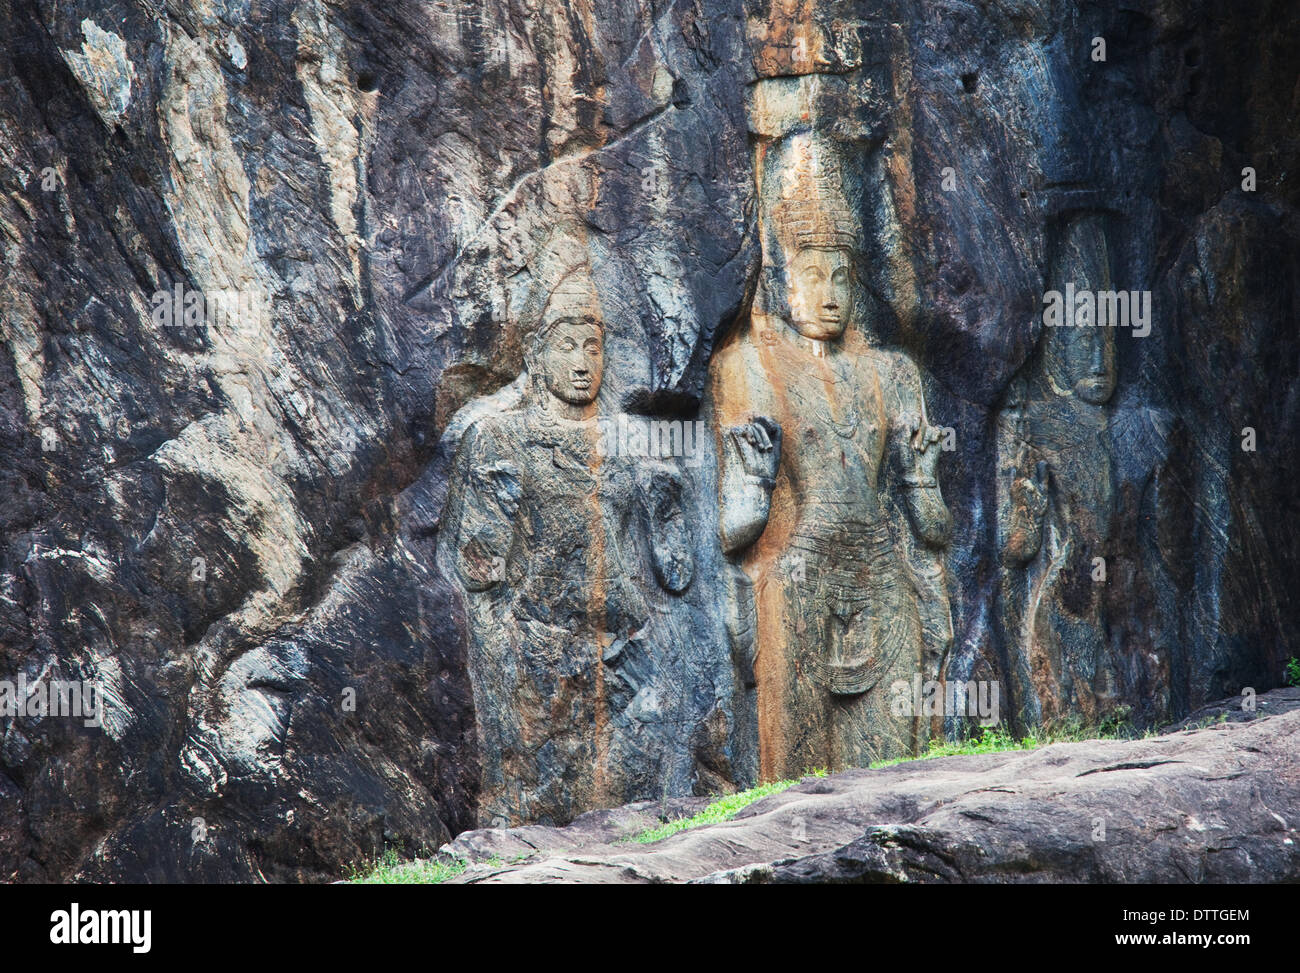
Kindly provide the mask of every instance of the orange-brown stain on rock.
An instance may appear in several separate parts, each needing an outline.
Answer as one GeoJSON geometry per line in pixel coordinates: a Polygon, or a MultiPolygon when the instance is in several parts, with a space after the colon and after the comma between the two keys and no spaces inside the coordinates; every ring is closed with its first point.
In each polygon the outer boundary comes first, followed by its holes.
{"type": "Polygon", "coordinates": [[[590,543],[588,550],[588,579],[597,579],[591,586],[588,611],[596,629],[594,671],[595,761],[593,787],[595,802],[593,806],[607,806],[608,752],[606,730],[608,723],[608,706],[605,685],[603,655],[609,637],[606,631],[607,575],[608,570],[604,516],[601,507],[601,480],[604,460],[595,447],[595,436],[599,435],[598,427],[593,427],[590,457],[590,469],[597,487],[587,499],[590,543]]]}

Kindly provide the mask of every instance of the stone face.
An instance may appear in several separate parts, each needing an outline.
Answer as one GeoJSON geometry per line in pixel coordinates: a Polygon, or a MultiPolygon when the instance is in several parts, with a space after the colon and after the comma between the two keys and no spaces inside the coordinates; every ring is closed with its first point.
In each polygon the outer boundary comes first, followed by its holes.
{"type": "MultiPolygon", "coordinates": [[[[691,815],[698,807],[641,805],[587,815],[564,829],[526,828],[468,832],[441,850],[442,856],[471,864],[455,883],[748,884],[980,882],[1285,883],[1300,877],[1300,848],[1294,810],[1300,797],[1295,745],[1300,728],[1300,690],[1279,690],[1259,697],[1254,719],[1222,723],[1138,741],[1101,740],[1053,745],[1037,751],[943,758],[812,779],[750,805],[732,821],[698,826],[646,846],[626,840],[657,821],[691,815]]],[[[1222,707],[1243,717],[1240,701],[1229,700],[1222,707]]]]}
{"type": "MultiPolygon", "coordinates": [[[[794,553],[793,511],[817,498],[790,486],[794,467],[856,504],[879,473],[890,543],[866,535],[879,522],[836,518],[828,583],[792,644],[838,645],[852,661],[889,633],[915,676],[995,683],[1012,728],[1061,719],[1173,720],[1243,687],[1272,688],[1297,647],[1297,332],[1296,136],[1290,112],[1300,13],[1259,3],[880,2],[876,0],[536,0],[135,4],[14,0],[0,14],[0,684],[92,683],[103,702],[101,724],[29,710],[0,713],[0,876],[13,879],[322,880],[391,846],[418,854],[494,817],[563,821],[591,806],[720,792],[790,768],[761,760],[765,708],[800,680],[762,648],[798,622],[788,603],[800,590],[752,568],[794,553]],[[840,359],[797,362],[798,343],[753,346],[777,367],[745,360],[755,324],[791,306],[782,277],[798,214],[776,217],[785,177],[815,159],[834,159],[856,240],[837,257],[789,255],[830,277],[851,263],[858,294],[840,359]],[[528,326],[556,289],[551,260],[578,254],[590,269],[605,359],[592,412],[561,441],[535,422],[528,326]],[[853,474],[819,462],[790,410],[760,399],[774,374],[881,386],[881,398],[838,394],[831,427],[896,438],[904,411],[954,433],[931,467],[911,473],[865,449],[853,474]],[[1045,327],[1043,294],[1067,286],[1151,294],[1150,334],[1045,327]],[[908,508],[906,477],[933,473],[952,524],[941,545],[938,513],[908,508]],[[512,682],[493,663],[532,644],[539,654],[512,682]],[[567,609],[564,644],[526,637],[567,609]],[[666,455],[607,449],[612,441],[668,440],[666,455]],[[1082,390],[1073,376],[1101,352],[1101,382],[1082,390]],[[748,494],[729,483],[737,462],[760,479],[748,494]],[[516,492],[529,521],[491,513],[516,492]],[[558,557],[574,568],[569,579],[542,577],[558,557]]],[[[875,713],[899,752],[969,721],[953,713],[889,723],[875,713]]]]}

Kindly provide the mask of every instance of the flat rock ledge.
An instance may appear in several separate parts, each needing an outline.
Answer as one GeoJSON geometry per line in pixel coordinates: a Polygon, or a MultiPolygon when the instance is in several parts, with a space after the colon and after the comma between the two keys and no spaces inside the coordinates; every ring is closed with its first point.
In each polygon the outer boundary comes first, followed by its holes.
{"type": "Polygon", "coordinates": [[[756,802],[731,821],[690,829],[649,845],[628,840],[645,828],[697,812],[710,802],[703,798],[641,803],[585,814],[564,828],[533,826],[465,832],[440,850],[439,858],[471,863],[452,883],[688,883],[721,884],[872,883],[1249,883],[1300,882],[1300,689],[1283,689],[1259,696],[1253,715],[1232,699],[1194,714],[1165,735],[1139,740],[1101,740],[1051,745],[1038,750],[933,759],[806,780],[786,791],[756,802]]]}

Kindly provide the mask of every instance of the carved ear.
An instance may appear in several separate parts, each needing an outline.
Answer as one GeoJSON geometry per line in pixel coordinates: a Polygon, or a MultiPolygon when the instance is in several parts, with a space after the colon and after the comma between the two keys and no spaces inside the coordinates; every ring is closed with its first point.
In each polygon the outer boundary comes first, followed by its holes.
{"type": "Polygon", "coordinates": [[[783,318],[786,316],[787,296],[783,267],[766,265],[761,268],[758,278],[758,283],[753,303],[760,312],[777,315],[783,318]]]}
{"type": "Polygon", "coordinates": [[[520,340],[521,352],[525,370],[532,375],[536,372],[535,366],[538,360],[541,347],[538,329],[534,328],[523,332],[520,340]]]}

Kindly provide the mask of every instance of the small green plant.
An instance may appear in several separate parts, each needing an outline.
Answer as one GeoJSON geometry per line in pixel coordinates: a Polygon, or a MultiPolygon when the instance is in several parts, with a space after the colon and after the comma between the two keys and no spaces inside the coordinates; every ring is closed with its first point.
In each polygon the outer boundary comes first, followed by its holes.
{"type": "MultiPolygon", "coordinates": [[[[390,848],[375,862],[364,868],[353,867],[346,880],[355,884],[440,884],[467,871],[471,863],[466,859],[440,861],[432,857],[403,860],[395,849],[390,848]]],[[[525,851],[514,855],[507,861],[498,854],[475,864],[497,869],[501,869],[525,862],[538,853],[525,851]]]]}
{"type": "Polygon", "coordinates": [[[1002,728],[980,727],[970,739],[953,743],[941,740],[932,741],[927,752],[915,757],[905,757],[871,763],[870,768],[877,769],[911,761],[961,755],[972,755],[1030,749],[1040,746],[1045,743],[1030,735],[1018,741],[1002,728]]]}
{"type": "Polygon", "coordinates": [[[1131,738],[1134,734],[1134,729],[1130,721],[1132,710],[1129,706],[1121,705],[1102,719],[1099,728],[1099,735],[1104,738],[1131,738]]]}
{"type": "Polygon", "coordinates": [[[1300,686],[1300,659],[1293,657],[1286,663],[1285,670],[1285,684],[1289,686],[1300,686]]]}
{"type": "MultiPolygon", "coordinates": [[[[760,799],[783,791],[800,782],[802,778],[773,782],[723,797],[709,805],[696,815],[667,822],[657,827],[644,830],[626,840],[644,844],[654,843],[685,830],[707,824],[719,823],[734,818],[741,810],[760,799]]],[[[826,771],[823,767],[808,772],[805,776],[826,777],[826,771]]]]}
{"type": "Polygon", "coordinates": [[[962,755],[973,755],[1022,750],[1031,750],[1057,743],[1076,742],[1100,739],[1129,739],[1148,738],[1158,734],[1153,728],[1140,732],[1131,723],[1131,710],[1127,707],[1121,707],[1098,726],[1090,728],[1076,718],[1017,739],[1009,732],[999,727],[977,727],[972,736],[966,740],[952,743],[942,740],[932,740],[929,750],[923,754],[875,762],[870,765],[872,770],[912,761],[962,755]]]}
{"type": "Polygon", "coordinates": [[[466,860],[456,860],[448,863],[427,859],[418,859],[410,861],[402,861],[395,850],[389,849],[366,871],[354,871],[348,880],[355,884],[440,884],[455,876],[462,874],[468,867],[466,860]]]}

